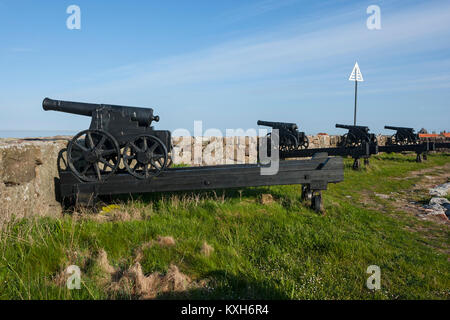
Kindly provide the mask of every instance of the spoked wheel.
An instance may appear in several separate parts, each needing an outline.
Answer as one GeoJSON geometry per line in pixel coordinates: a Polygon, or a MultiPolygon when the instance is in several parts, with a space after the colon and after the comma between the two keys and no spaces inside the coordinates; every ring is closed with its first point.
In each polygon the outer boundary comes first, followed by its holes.
{"type": "Polygon", "coordinates": [[[282,151],[286,151],[295,150],[298,148],[298,142],[297,138],[293,135],[289,133],[281,135],[280,136],[280,143],[279,143],[281,152],[282,151]]]}
{"type": "Polygon", "coordinates": [[[304,140],[300,143],[298,148],[299,150],[304,149],[308,149],[309,145],[309,141],[308,137],[305,136],[304,140]]]}
{"type": "Polygon", "coordinates": [[[378,143],[378,139],[375,135],[371,137],[369,142],[368,140],[367,142],[372,144],[376,144],[378,143]]]}
{"type": "Polygon", "coordinates": [[[60,173],[69,170],[69,167],[67,161],[67,148],[64,148],[59,151],[57,159],[57,164],[58,172],[60,173]]]}
{"type": "Polygon", "coordinates": [[[170,152],[169,151],[167,163],[166,167],[168,168],[172,166],[173,164],[172,153],[170,152]]]}
{"type": "Polygon", "coordinates": [[[343,135],[343,146],[346,147],[354,147],[358,145],[360,144],[358,143],[356,138],[352,133],[348,133],[343,135]]]}
{"type": "Polygon", "coordinates": [[[167,166],[168,162],[168,154],[167,149],[163,142],[155,136],[149,135],[140,135],[132,141],[128,142],[125,147],[123,153],[123,162],[128,172],[139,179],[145,179],[159,175],[167,166]]]}
{"type": "Polygon", "coordinates": [[[70,169],[81,180],[93,182],[100,181],[104,181],[114,173],[119,165],[120,161],[120,149],[117,142],[113,136],[106,132],[99,130],[86,130],[79,133],[69,142],[67,150],[67,161],[70,169]]]}
{"type": "Polygon", "coordinates": [[[392,145],[396,145],[397,143],[397,135],[396,134],[392,135],[389,139],[388,137],[388,144],[392,145]]]}

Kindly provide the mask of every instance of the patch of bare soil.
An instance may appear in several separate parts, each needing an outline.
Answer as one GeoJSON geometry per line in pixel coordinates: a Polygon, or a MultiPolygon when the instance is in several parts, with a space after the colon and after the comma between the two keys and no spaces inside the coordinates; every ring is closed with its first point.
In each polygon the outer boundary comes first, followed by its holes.
{"type": "Polygon", "coordinates": [[[423,203],[416,200],[420,198],[425,199],[429,197],[429,189],[436,186],[450,181],[450,163],[448,163],[443,166],[439,166],[410,172],[406,177],[392,179],[410,179],[414,178],[419,180],[415,183],[411,189],[401,190],[387,194],[374,194],[367,191],[362,193],[361,201],[364,205],[369,206],[377,210],[384,212],[388,212],[390,211],[380,199],[385,200],[390,200],[389,204],[394,206],[395,209],[412,214],[423,220],[433,220],[441,224],[450,225],[449,220],[437,215],[430,215],[427,209],[423,208],[423,203]]]}
{"type": "Polygon", "coordinates": [[[430,189],[436,186],[450,181],[450,163],[445,164],[447,165],[410,172],[408,177],[419,178],[419,181],[409,190],[404,190],[400,191],[393,202],[393,204],[396,209],[411,213],[424,220],[433,220],[441,224],[450,225],[450,221],[445,216],[428,214],[429,210],[423,207],[423,203],[414,200],[414,198],[421,197],[426,199],[426,198],[430,197],[429,192],[430,189]]]}
{"type": "MultiPolygon", "coordinates": [[[[365,205],[398,218],[397,215],[392,214],[392,205],[396,211],[401,211],[414,216],[421,220],[434,221],[436,225],[428,227],[417,224],[406,226],[407,230],[411,232],[418,232],[426,238],[433,240],[439,240],[434,231],[441,226],[445,228],[450,227],[450,222],[445,215],[428,214],[429,210],[424,207],[425,202],[416,199],[426,199],[430,198],[429,190],[433,187],[450,181],[450,162],[445,165],[411,172],[408,176],[401,179],[406,179],[419,178],[418,182],[414,184],[411,189],[403,190],[399,190],[390,194],[372,194],[368,192],[363,193],[361,202],[365,205]],[[388,202],[384,201],[379,200],[388,200],[388,202]]],[[[434,248],[446,254],[450,254],[450,245],[444,241],[440,241],[440,246],[434,248]]]]}

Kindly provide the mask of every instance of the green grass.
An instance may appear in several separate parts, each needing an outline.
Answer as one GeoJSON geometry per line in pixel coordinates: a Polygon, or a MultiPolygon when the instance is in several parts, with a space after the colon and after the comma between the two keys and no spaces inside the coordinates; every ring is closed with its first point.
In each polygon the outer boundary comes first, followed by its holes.
{"type": "MultiPolygon", "coordinates": [[[[447,226],[429,221],[423,221],[412,215],[395,209],[391,199],[378,199],[374,193],[390,194],[408,190],[420,179],[420,175],[408,177],[410,172],[444,165],[450,161],[449,155],[429,155],[427,163],[415,163],[412,156],[396,155],[385,155],[372,158],[370,167],[352,172],[350,159],[346,160],[345,182],[330,186],[323,196],[326,215],[320,215],[309,209],[307,204],[300,201],[300,186],[276,186],[211,192],[158,194],[142,196],[132,201],[118,202],[122,211],[138,212],[140,220],[99,222],[93,219],[74,219],[69,214],[61,219],[48,218],[26,219],[14,223],[5,228],[0,238],[0,299],[103,299],[114,298],[97,279],[95,265],[86,263],[98,250],[103,249],[107,252],[110,263],[118,269],[125,270],[133,264],[136,250],[144,243],[156,239],[158,235],[175,237],[176,245],[172,247],[151,246],[143,251],[142,268],[146,274],[157,271],[165,273],[171,263],[176,264],[182,272],[194,279],[210,279],[208,289],[193,289],[181,294],[164,295],[163,298],[183,298],[208,299],[212,298],[279,299],[450,299],[450,273],[448,255],[449,232],[447,226]],[[51,278],[70,264],[84,265],[81,290],[69,290],[54,283],[51,278]],[[366,288],[366,270],[369,265],[378,265],[381,269],[381,290],[373,292],[366,288]],[[216,250],[207,258],[199,252],[204,240],[216,250]],[[265,193],[271,193],[276,201],[263,206],[258,199],[265,193]],[[364,204],[368,198],[383,209],[364,204]]],[[[437,169],[427,175],[439,173],[437,169]]],[[[121,295],[125,299],[134,297],[121,295]]]]}

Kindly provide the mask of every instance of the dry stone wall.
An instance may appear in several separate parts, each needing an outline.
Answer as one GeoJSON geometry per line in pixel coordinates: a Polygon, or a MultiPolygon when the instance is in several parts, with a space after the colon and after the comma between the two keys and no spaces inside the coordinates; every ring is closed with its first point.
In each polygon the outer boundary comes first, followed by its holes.
{"type": "Polygon", "coordinates": [[[53,216],[61,214],[61,205],[56,201],[54,193],[54,180],[58,175],[56,161],[59,151],[66,145],[67,141],[63,139],[57,139],[24,140],[0,139],[0,228],[4,221],[8,221],[14,218],[19,218],[36,214],[53,216]]]}

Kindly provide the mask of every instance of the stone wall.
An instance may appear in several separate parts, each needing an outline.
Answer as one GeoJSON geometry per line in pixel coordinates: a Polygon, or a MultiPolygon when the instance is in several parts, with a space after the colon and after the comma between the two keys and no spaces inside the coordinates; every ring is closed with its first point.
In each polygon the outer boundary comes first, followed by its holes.
{"type": "MultiPolygon", "coordinates": [[[[247,163],[256,163],[257,159],[257,149],[258,137],[192,137],[178,137],[173,139],[173,143],[174,147],[172,155],[175,164],[204,165],[226,164],[247,163]],[[196,155],[202,154],[202,160],[196,155]],[[202,149],[202,153],[197,151],[202,149]],[[216,160],[221,159],[221,161],[216,160]]],[[[315,135],[313,136],[308,136],[309,142],[309,148],[317,148],[336,147],[340,142],[342,137],[334,135],[315,135]]]]}
{"type": "Polygon", "coordinates": [[[35,214],[55,216],[61,214],[61,206],[56,200],[54,194],[54,178],[58,176],[56,161],[59,152],[68,142],[64,139],[53,138],[55,139],[26,140],[0,139],[0,228],[4,221],[10,221],[14,216],[18,218],[35,214]]]}
{"type": "MultiPolygon", "coordinates": [[[[61,205],[55,200],[54,189],[54,180],[58,177],[57,166],[58,153],[66,146],[69,137],[54,137],[38,139],[0,139],[0,227],[3,220],[10,220],[12,216],[21,217],[32,215],[48,215],[53,216],[61,213],[61,205]]],[[[257,159],[256,149],[257,137],[193,137],[183,138],[179,137],[173,139],[173,149],[174,164],[203,165],[245,163],[256,163],[257,159]],[[213,159],[217,156],[223,160],[218,163],[213,159]],[[203,154],[202,159],[193,155],[203,154]]],[[[318,135],[308,136],[310,143],[310,148],[320,148],[336,146],[340,141],[340,136],[318,135]]],[[[379,144],[385,144],[386,136],[378,136],[379,144]]]]}

